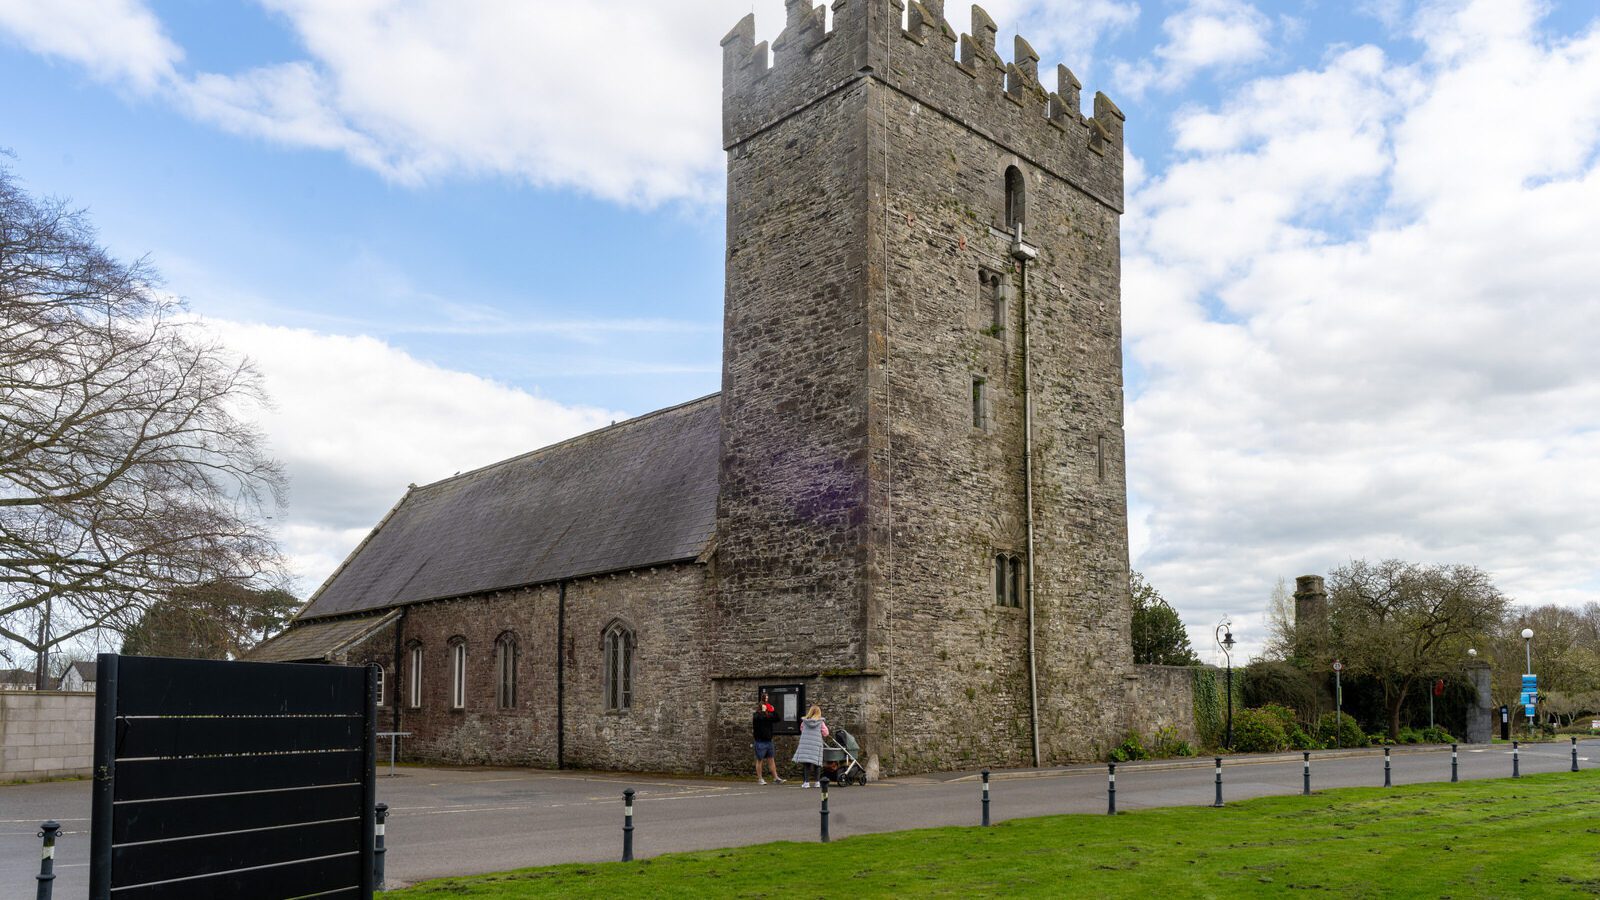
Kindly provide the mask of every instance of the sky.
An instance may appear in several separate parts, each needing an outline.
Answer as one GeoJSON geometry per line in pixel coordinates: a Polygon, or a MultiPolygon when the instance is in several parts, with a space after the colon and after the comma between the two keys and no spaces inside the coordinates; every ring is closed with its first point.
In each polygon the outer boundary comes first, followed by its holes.
{"type": "MultiPolygon", "coordinates": [[[[1050,67],[1061,61],[1128,113],[1123,289],[1131,560],[1181,613],[1203,658],[1214,659],[1213,626],[1228,617],[1247,657],[1261,646],[1273,586],[1362,557],[1480,565],[1516,602],[1577,604],[1600,598],[1600,187],[1600,12],[1593,3],[1522,0],[994,0],[1003,56],[1020,31],[1050,67]]],[[[274,400],[263,424],[292,481],[289,505],[274,518],[303,594],[317,586],[406,489],[719,389],[724,220],[719,39],[753,10],[760,40],[777,36],[782,0],[650,4],[617,0],[0,0],[0,159],[25,189],[87,208],[109,249],[127,259],[147,255],[203,326],[256,363],[274,400]]],[[[956,30],[970,31],[965,5],[948,3],[956,30]]]]}

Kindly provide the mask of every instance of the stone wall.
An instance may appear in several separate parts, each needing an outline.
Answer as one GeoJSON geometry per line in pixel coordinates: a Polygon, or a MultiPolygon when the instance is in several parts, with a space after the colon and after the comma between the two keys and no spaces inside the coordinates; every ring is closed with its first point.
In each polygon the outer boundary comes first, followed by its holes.
{"type": "Polygon", "coordinates": [[[68,692],[0,691],[0,781],[24,781],[73,776],[86,776],[91,773],[93,752],[94,693],[68,692]]]}
{"type": "Polygon", "coordinates": [[[712,703],[709,660],[709,599],[704,566],[687,564],[575,580],[571,582],[411,606],[394,625],[375,634],[347,654],[342,663],[381,665],[385,671],[385,703],[380,718],[383,729],[412,732],[401,744],[404,759],[450,763],[697,772],[705,770],[708,751],[706,726],[712,703]],[[603,631],[618,619],[635,630],[632,707],[623,712],[606,711],[603,693],[603,631]],[[516,704],[504,710],[498,706],[496,641],[505,633],[514,636],[517,648],[516,704]],[[451,645],[463,640],[467,648],[465,707],[451,708],[451,645]],[[408,704],[410,646],[422,647],[422,703],[417,709],[408,704]],[[557,635],[563,630],[566,638],[558,651],[557,635]],[[558,741],[558,723],[564,721],[564,733],[558,741]]]}
{"type": "Polygon", "coordinates": [[[1178,738],[1198,747],[1203,743],[1194,714],[1193,693],[1194,668],[1188,667],[1150,665],[1135,665],[1125,678],[1126,692],[1123,734],[1138,732],[1148,747],[1158,730],[1172,728],[1178,738]]]}

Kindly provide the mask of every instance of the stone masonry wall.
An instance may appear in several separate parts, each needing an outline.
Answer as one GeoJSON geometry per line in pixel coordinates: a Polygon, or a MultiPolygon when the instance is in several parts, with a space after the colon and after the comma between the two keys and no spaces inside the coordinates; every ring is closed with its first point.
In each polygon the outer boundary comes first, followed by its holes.
{"type": "MultiPolygon", "coordinates": [[[[544,586],[409,607],[397,624],[368,638],[342,661],[353,664],[380,664],[385,670],[383,729],[413,732],[401,745],[406,759],[466,764],[557,766],[557,644],[560,586],[544,586]],[[510,710],[497,707],[496,640],[508,631],[516,637],[518,650],[516,703],[510,710]],[[468,646],[465,708],[451,709],[451,641],[460,638],[468,646]],[[409,647],[416,642],[423,647],[422,706],[411,709],[407,695],[409,647]],[[401,652],[396,657],[395,627],[401,652]]],[[[575,580],[566,588],[564,764],[568,767],[629,770],[701,772],[706,767],[706,728],[711,698],[708,643],[709,600],[704,566],[688,564],[575,580]],[[602,633],[619,618],[635,630],[633,701],[628,712],[609,712],[604,708],[602,633]]]]}
{"type": "Polygon", "coordinates": [[[1202,742],[1194,715],[1193,696],[1194,669],[1190,667],[1147,665],[1136,665],[1126,677],[1127,689],[1123,734],[1138,732],[1148,747],[1155,733],[1164,728],[1173,728],[1177,738],[1198,747],[1202,742]]]}
{"type": "Polygon", "coordinates": [[[41,780],[51,778],[89,775],[92,769],[93,749],[94,693],[72,692],[0,691],[0,782],[41,780]]]}
{"type": "Polygon", "coordinates": [[[757,677],[768,672],[864,668],[866,423],[863,151],[866,128],[863,84],[824,99],[732,149],[729,154],[727,274],[722,408],[723,426],[717,541],[718,674],[757,677]]]}

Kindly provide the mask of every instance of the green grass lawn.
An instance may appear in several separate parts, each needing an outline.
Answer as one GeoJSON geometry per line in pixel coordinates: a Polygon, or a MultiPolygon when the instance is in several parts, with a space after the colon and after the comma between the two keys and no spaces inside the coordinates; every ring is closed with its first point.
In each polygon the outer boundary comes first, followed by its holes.
{"type": "Polygon", "coordinates": [[[774,843],[737,849],[677,854],[631,863],[565,865],[434,881],[385,895],[398,898],[651,897],[749,896],[760,897],[1044,896],[1158,898],[1280,896],[1291,893],[1348,897],[1534,898],[1600,895],[1600,774],[1599,770],[1467,783],[1333,790],[1310,797],[1261,798],[1220,808],[1192,807],[1137,811],[1116,816],[1068,815],[1006,822],[991,828],[940,828],[844,838],[829,844],[774,843]]]}

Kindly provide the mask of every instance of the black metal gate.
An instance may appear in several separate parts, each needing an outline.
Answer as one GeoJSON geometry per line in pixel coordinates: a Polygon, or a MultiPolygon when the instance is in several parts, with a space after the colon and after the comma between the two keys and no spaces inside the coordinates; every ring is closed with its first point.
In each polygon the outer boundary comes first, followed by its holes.
{"type": "Polygon", "coordinates": [[[370,898],[373,891],[376,687],[372,668],[133,657],[101,654],[97,681],[90,885],[90,900],[221,897],[231,900],[283,900],[287,898],[370,898]]]}

